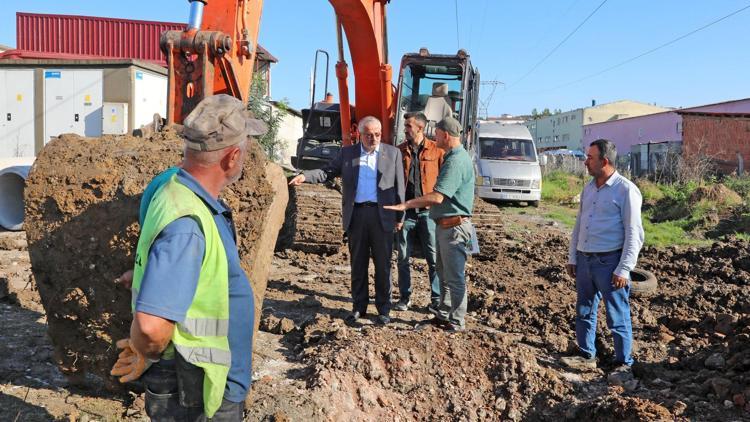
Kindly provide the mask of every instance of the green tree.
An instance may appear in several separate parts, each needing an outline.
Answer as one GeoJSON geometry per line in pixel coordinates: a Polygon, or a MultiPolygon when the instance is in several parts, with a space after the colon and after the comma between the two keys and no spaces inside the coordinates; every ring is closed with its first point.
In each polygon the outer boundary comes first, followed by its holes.
{"type": "Polygon", "coordinates": [[[544,108],[544,109],[541,114],[541,116],[545,117],[549,116],[553,115],[552,114],[549,109],[550,108],[544,108]]]}
{"type": "Polygon", "coordinates": [[[533,108],[531,112],[532,117],[536,119],[539,115],[538,110],[535,108],[533,108]]]}
{"type": "Polygon", "coordinates": [[[274,161],[278,161],[281,157],[281,153],[286,147],[286,142],[278,137],[279,126],[286,115],[288,106],[285,100],[278,102],[272,103],[266,94],[267,90],[267,85],[261,74],[256,73],[253,78],[250,90],[248,105],[248,110],[252,112],[255,117],[265,122],[268,127],[268,132],[257,140],[264,150],[269,160],[274,161]]]}

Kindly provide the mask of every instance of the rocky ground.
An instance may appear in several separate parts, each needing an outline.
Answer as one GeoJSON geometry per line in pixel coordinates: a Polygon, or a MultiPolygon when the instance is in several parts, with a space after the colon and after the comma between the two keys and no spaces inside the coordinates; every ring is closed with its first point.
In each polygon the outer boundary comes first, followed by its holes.
{"type": "MultiPolygon", "coordinates": [[[[750,330],[747,324],[750,317],[750,253],[747,241],[729,240],[701,249],[643,250],[639,266],[654,272],[661,283],[656,295],[632,298],[636,366],[634,380],[611,383],[606,379],[613,365],[611,338],[606,327],[600,327],[598,369],[572,372],[558,364],[559,357],[573,348],[574,283],[563,274],[569,234],[554,222],[539,217],[545,212],[526,208],[522,213],[479,201],[474,214],[482,251],[468,263],[469,293],[468,331],[452,335],[419,324],[429,318],[425,261],[416,258],[412,265],[415,281],[415,306],[407,312],[393,312],[394,323],[383,329],[369,319],[354,328],[341,322],[350,307],[348,254],[339,225],[340,196],[334,189],[304,185],[299,191],[298,231],[293,247],[275,254],[254,355],[254,385],[248,401],[247,420],[599,420],[610,421],[663,420],[750,420],[750,330]]],[[[143,420],[142,403],[135,393],[112,394],[89,386],[73,386],[55,366],[46,332],[46,318],[36,295],[23,233],[0,233],[0,316],[6,322],[0,334],[0,420],[143,420]]]]}

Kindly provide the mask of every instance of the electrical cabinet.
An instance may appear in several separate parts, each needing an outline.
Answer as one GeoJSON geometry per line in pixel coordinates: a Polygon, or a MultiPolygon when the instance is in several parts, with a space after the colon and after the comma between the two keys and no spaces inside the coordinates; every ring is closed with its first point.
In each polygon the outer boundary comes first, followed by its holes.
{"type": "Polygon", "coordinates": [[[30,69],[16,70],[9,70],[1,69],[0,74],[0,124],[0,158],[23,157],[31,157],[35,156],[34,141],[34,121],[35,117],[34,104],[34,71],[30,69]]]}
{"type": "Polygon", "coordinates": [[[45,145],[53,137],[66,133],[72,133],[88,137],[97,137],[102,135],[103,77],[103,70],[57,69],[44,69],[44,106],[45,130],[44,141],[45,145]]]}
{"type": "Polygon", "coordinates": [[[103,121],[102,126],[104,134],[120,135],[128,133],[128,103],[119,103],[105,102],[103,105],[103,121]]]}

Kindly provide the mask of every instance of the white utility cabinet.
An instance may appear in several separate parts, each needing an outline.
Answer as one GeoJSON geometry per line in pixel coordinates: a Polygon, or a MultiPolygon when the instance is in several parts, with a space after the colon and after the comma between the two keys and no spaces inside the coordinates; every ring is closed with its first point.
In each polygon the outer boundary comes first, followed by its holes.
{"type": "Polygon", "coordinates": [[[153,123],[153,115],[157,113],[162,117],[166,117],[167,107],[167,89],[168,81],[166,76],[139,70],[134,70],[134,96],[133,101],[134,125],[134,129],[153,123]]]}
{"type": "Polygon", "coordinates": [[[45,144],[53,137],[66,133],[74,133],[82,136],[97,137],[102,135],[103,76],[102,70],[56,69],[44,69],[44,87],[45,131],[44,140],[45,144]]]}
{"type": "Polygon", "coordinates": [[[2,69],[0,75],[0,158],[23,157],[31,157],[35,156],[34,139],[34,120],[35,116],[34,105],[34,71],[30,69],[20,70],[8,70],[2,69]]]}
{"type": "Polygon", "coordinates": [[[103,125],[102,123],[103,134],[120,135],[128,133],[128,103],[122,103],[104,102],[103,105],[103,125]]]}

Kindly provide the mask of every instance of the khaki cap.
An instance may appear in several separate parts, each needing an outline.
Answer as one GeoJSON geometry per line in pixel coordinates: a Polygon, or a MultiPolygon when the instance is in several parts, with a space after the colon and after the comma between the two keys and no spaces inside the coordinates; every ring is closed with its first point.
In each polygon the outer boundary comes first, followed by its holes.
{"type": "Polygon", "coordinates": [[[188,148],[199,151],[213,151],[222,149],[239,143],[250,136],[259,136],[265,134],[268,129],[266,124],[262,121],[254,118],[239,99],[226,94],[220,94],[205,98],[198,105],[187,117],[183,122],[184,126],[183,134],[188,148]]]}
{"type": "Polygon", "coordinates": [[[446,132],[453,137],[459,137],[462,132],[462,126],[459,121],[452,117],[448,116],[436,124],[436,129],[440,129],[446,132]]]}

